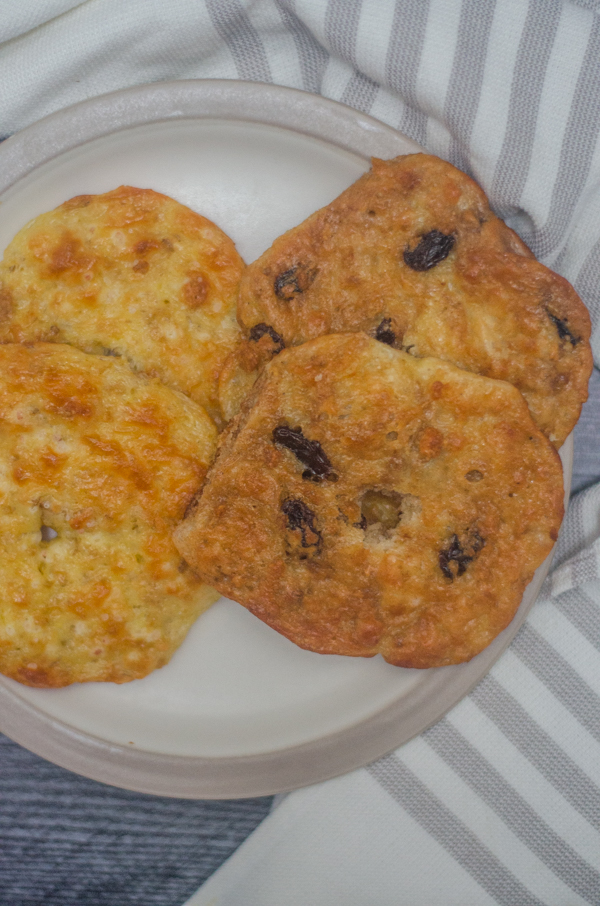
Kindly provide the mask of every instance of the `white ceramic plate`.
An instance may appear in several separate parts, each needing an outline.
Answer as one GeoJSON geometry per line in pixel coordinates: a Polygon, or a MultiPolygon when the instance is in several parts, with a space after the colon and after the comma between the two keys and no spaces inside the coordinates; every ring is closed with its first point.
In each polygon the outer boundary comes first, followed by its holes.
{"type": "MultiPolygon", "coordinates": [[[[31,690],[5,678],[0,679],[0,729],[19,743],[62,766],[104,782],[149,793],[194,798],[230,798],[274,793],[313,783],[366,764],[419,733],[460,700],[487,671],[514,636],[535,599],[548,568],[548,562],[539,569],[511,626],[486,650],[466,665],[422,671],[393,668],[379,657],[368,660],[316,655],[299,649],[232,602],[223,599],[199,620],[169,665],[146,678],[126,685],[84,684],[60,690],[31,690]]],[[[370,155],[386,158],[420,149],[402,134],[352,109],[302,92],[267,85],[229,81],[189,81],[143,86],[100,97],[51,115],[0,145],[0,251],[29,219],[77,194],[104,192],[125,183],[164,192],[214,220],[233,238],[246,262],[255,259],[276,237],[337,196],[367,168],[370,155]]],[[[562,449],[566,475],[571,478],[572,441],[562,449]]]]}

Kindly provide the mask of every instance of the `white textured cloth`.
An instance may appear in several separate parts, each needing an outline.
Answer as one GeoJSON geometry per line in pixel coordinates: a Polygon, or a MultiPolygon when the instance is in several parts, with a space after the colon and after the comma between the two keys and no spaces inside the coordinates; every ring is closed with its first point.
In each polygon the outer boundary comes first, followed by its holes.
{"type": "MultiPolygon", "coordinates": [[[[349,104],[378,117],[476,177],[495,206],[541,259],[572,281],[593,315],[595,361],[600,362],[600,3],[595,0],[215,0],[18,0],[3,0],[0,37],[0,134],[6,135],[67,104],[120,87],[163,79],[205,77],[255,79],[303,88],[349,104]]],[[[197,906],[365,906],[480,906],[497,903],[506,906],[600,904],[600,484],[575,497],[562,532],[555,571],[510,649],[476,689],[431,730],[370,767],[288,796],[190,902],[197,906]]]]}

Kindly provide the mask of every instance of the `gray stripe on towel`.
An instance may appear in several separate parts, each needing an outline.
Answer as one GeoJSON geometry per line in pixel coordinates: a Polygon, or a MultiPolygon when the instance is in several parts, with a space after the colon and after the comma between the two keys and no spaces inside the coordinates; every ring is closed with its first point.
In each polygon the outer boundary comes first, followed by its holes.
{"type": "Polygon", "coordinates": [[[425,113],[418,110],[418,103],[416,93],[417,80],[425,38],[425,34],[430,5],[429,0],[398,0],[394,13],[391,38],[389,43],[385,66],[385,79],[393,90],[399,93],[405,104],[405,109],[398,128],[418,143],[424,144],[426,139],[427,117],[425,113]]]}
{"type": "Polygon", "coordinates": [[[557,0],[530,0],[529,6],[518,49],[513,76],[507,126],[490,193],[490,200],[500,215],[505,217],[517,210],[528,175],[537,120],[537,115],[549,58],[554,42],[563,4],[557,0]]]}
{"type": "MultiPolygon", "coordinates": [[[[292,9],[287,9],[280,4],[279,9],[284,26],[290,33],[295,45],[299,60],[303,89],[315,93],[319,93],[322,86],[322,81],[329,57],[328,53],[314,37],[304,23],[297,17],[292,9]]],[[[288,6],[293,6],[288,0],[288,6]]]]}
{"type": "Polygon", "coordinates": [[[436,797],[426,787],[395,755],[390,755],[366,768],[369,772],[394,800],[410,814],[501,906],[543,906],[540,900],[531,893],[487,847],[436,797]]]}
{"type": "Polygon", "coordinates": [[[488,761],[447,720],[443,719],[424,734],[424,739],[436,752],[474,791],[551,871],[582,898],[594,904],[600,887],[600,874],[583,859],[555,832],[545,822],[488,761]]]}
{"type": "Polygon", "coordinates": [[[226,44],[232,55],[240,79],[268,82],[272,81],[270,69],[264,46],[258,33],[252,25],[249,16],[242,4],[236,0],[206,0],[206,6],[215,29],[226,44]]]}
{"type": "Polygon", "coordinates": [[[532,249],[539,258],[550,257],[563,242],[588,177],[600,130],[600,84],[599,71],[600,49],[600,20],[594,17],[591,22],[591,30],[583,62],[580,71],[563,138],[559,166],[556,178],[547,222],[535,236],[525,236],[525,241],[531,243],[532,249]]]}
{"type": "Polygon", "coordinates": [[[470,698],[507,738],[530,762],[592,826],[600,831],[600,789],[582,769],[578,767],[551,737],[538,725],[518,702],[511,696],[493,676],[489,675],[470,693],[470,698]]]}
{"type": "Polygon", "coordinates": [[[470,139],[479,103],[491,26],[496,6],[496,0],[463,0],[459,23],[457,44],[445,102],[444,114],[447,126],[452,134],[449,152],[449,161],[471,175],[469,161],[470,139]]]}
{"type": "Polygon", "coordinates": [[[594,738],[600,741],[600,699],[569,663],[534,629],[527,622],[514,639],[511,649],[544,684],[552,693],[588,731],[594,738]]]}

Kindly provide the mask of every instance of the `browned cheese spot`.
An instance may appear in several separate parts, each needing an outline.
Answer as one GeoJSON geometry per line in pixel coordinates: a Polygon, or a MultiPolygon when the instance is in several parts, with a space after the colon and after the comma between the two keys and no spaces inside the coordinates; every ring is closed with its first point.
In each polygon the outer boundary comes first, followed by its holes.
{"type": "Polygon", "coordinates": [[[158,240],[154,239],[143,239],[138,241],[134,247],[135,253],[139,255],[143,255],[152,250],[160,248],[161,244],[158,240]]]}
{"type": "Polygon", "coordinates": [[[19,668],[17,672],[19,681],[28,686],[43,688],[49,686],[49,676],[47,671],[37,667],[35,664],[31,664],[26,667],[19,668]]]}
{"type": "Polygon", "coordinates": [[[0,320],[7,320],[11,316],[14,304],[12,295],[10,291],[2,285],[0,283],[0,320]]]}
{"type": "Polygon", "coordinates": [[[96,520],[96,515],[92,508],[86,508],[73,515],[68,524],[75,530],[78,531],[89,528],[95,524],[96,520]]]}
{"type": "Polygon", "coordinates": [[[407,169],[400,172],[398,177],[401,185],[405,192],[409,193],[421,184],[421,176],[418,172],[407,169]]]}
{"type": "Polygon", "coordinates": [[[207,297],[209,288],[207,282],[202,274],[193,274],[184,285],[183,290],[184,301],[187,306],[192,309],[197,309],[205,302],[207,297]]]}
{"type": "Polygon", "coordinates": [[[51,274],[56,274],[71,271],[79,273],[88,270],[93,263],[93,259],[83,251],[81,242],[77,239],[68,233],[64,233],[61,241],[52,251],[48,268],[51,274]]]}
{"type": "Polygon", "coordinates": [[[67,418],[80,417],[86,418],[92,416],[94,412],[93,406],[89,403],[74,396],[64,397],[57,395],[53,397],[53,402],[48,404],[47,409],[48,411],[67,418]]]}
{"type": "Polygon", "coordinates": [[[441,453],[443,446],[443,434],[438,430],[431,426],[427,426],[420,431],[418,437],[418,446],[419,456],[423,461],[428,461],[436,457],[441,453]]]}

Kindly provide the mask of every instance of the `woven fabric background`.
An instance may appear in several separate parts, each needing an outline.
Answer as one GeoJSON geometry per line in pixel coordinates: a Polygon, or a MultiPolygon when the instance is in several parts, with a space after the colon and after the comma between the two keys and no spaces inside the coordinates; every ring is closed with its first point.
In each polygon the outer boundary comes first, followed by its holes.
{"type": "MultiPolygon", "coordinates": [[[[0,31],[0,136],[7,136],[58,108],[114,89],[164,79],[217,77],[273,82],[322,94],[374,115],[475,176],[496,208],[545,262],[570,279],[592,312],[596,363],[600,362],[600,7],[598,0],[173,0],[3,0],[0,31]]],[[[600,550],[600,494],[592,482],[600,480],[600,382],[595,372],[592,397],[576,434],[576,487],[590,487],[577,497],[561,541],[557,571],[510,650],[468,699],[421,738],[365,770],[314,789],[291,794],[209,884],[196,902],[227,904],[383,903],[440,904],[600,904],[600,550]],[[394,841],[380,843],[384,826],[394,841]],[[369,900],[360,881],[371,883],[369,900]]],[[[0,906],[45,904],[178,906],[268,812],[270,800],[210,804],[162,800],[105,788],[50,766],[4,739],[0,748],[0,906]]]]}

